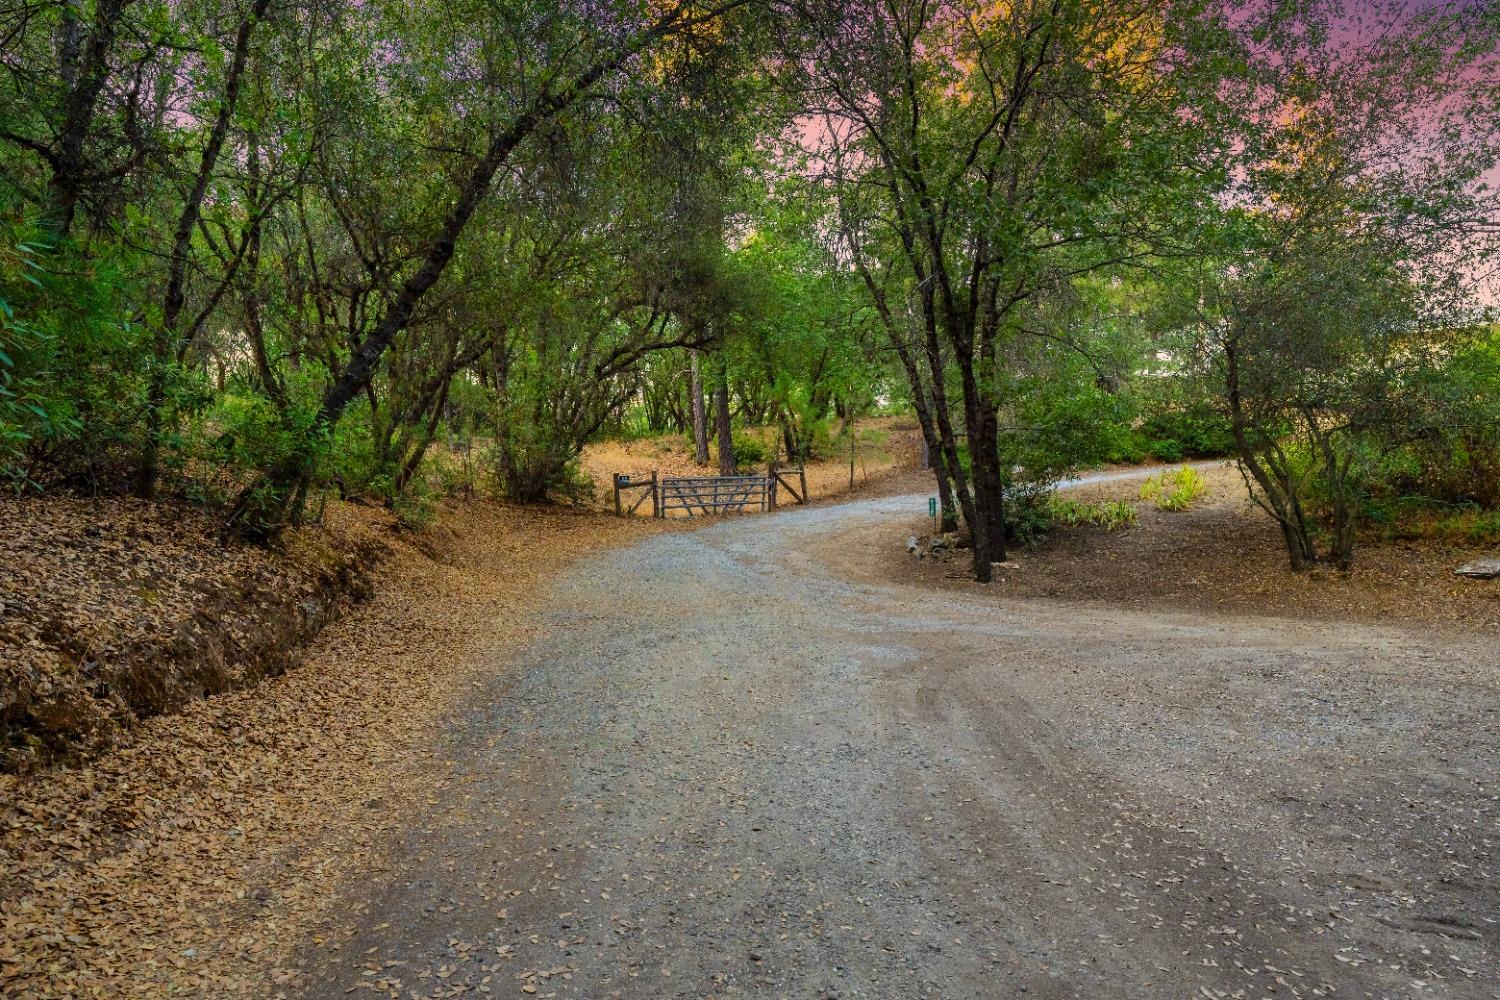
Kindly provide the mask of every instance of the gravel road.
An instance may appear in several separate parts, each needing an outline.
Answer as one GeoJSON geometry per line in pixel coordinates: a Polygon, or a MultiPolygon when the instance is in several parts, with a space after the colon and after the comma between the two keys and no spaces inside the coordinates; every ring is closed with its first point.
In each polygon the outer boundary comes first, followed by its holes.
{"type": "Polygon", "coordinates": [[[1152,614],[1050,603],[1006,603],[848,580],[831,568],[853,531],[926,508],[924,495],[734,519],[605,554],[557,580],[546,598],[547,638],[497,658],[496,679],[441,736],[448,765],[399,841],[340,902],[347,929],[306,947],[307,985],[287,995],[317,997],[498,995],[585,998],[1412,997],[1500,998],[1500,657],[1491,638],[1249,618],[1152,614]]]}

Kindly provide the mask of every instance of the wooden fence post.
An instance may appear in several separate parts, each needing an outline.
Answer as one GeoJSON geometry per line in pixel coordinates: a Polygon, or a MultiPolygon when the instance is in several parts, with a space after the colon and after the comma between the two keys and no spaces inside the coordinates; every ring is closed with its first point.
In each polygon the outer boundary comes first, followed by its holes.
{"type": "Polygon", "coordinates": [[[614,501],[615,513],[617,517],[622,515],[621,492],[621,473],[613,473],[614,501]]]}
{"type": "Polygon", "coordinates": [[[653,469],[651,476],[652,512],[653,519],[661,516],[661,508],[659,488],[658,471],[653,469]]]}

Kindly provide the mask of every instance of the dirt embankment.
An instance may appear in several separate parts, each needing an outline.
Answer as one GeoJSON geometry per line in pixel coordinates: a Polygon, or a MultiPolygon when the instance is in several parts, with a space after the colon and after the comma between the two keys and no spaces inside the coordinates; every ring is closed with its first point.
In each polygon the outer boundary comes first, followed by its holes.
{"type": "Polygon", "coordinates": [[[280,551],[218,542],[219,522],[208,510],[127,499],[20,498],[0,503],[0,565],[6,567],[0,587],[0,769],[15,771],[100,751],[114,744],[140,719],[176,710],[196,698],[249,685],[282,672],[297,662],[306,643],[351,603],[369,596],[371,571],[389,551],[390,519],[380,512],[345,506],[331,510],[327,524],[290,533],[280,551]]]}
{"type": "MultiPolygon", "coordinates": [[[[991,586],[983,589],[968,576],[968,550],[920,559],[907,553],[907,538],[929,534],[932,524],[917,508],[908,522],[861,528],[857,540],[843,538],[825,553],[859,575],[1018,598],[1080,601],[1152,611],[1196,610],[1308,619],[1500,630],[1500,582],[1455,577],[1453,569],[1469,560],[1494,553],[1479,547],[1433,541],[1361,541],[1352,573],[1318,570],[1301,574],[1289,572],[1275,522],[1249,500],[1239,472],[1227,465],[1204,472],[1209,492],[1187,511],[1167,512],[1140,498],[1141,478],[1078,487],[1067,492],[1070,499],[1091,503],[1124,499],[1138,507],[1138,525],[1112,531],[1097,527],[1059,528],[1033,549],[1017,549],[991,586]]],[[[907,480],[913,490],[931,488],[914,478],[907,480]]]]}
{"type": "MultiPolygon", "coordinates": [[[[18,998],[262,995],[277,980],[301,931],[322,919],[336,879],[364,861],[411,804],[425,796],[435,721],[537,633],[528,610],[547,580],[570,562],[667,526],[579,512],[474,503],[444,509],[436,526],[415,536],[365,526],[388,548],[371,598],[326,626],[305,649],[300,667],[139,722],[109,752],[71,767],[0,776],[0,995],[18,998]]],[[[165,563],[143,553],[149,543],[111,535],[120,552],[142,551],[139,563],[120,557],[118,566],[151,565],[161,578],[132,585],[155,588],[168,609],[191,606],[192,589],[167,590],[171,580],[206,573],[221,581],[254,582],[255,562],[237,562],[220,574],[185,526],[154,541],[174,548],[165,563]]],[[[49,592],[77,592],[72,604],[86,620],[94,570],[80,569],[49,592]]],[[[218,625],[225,632],[246,627],[232,616],[218,625]]],[[[117,580],[96,585],[115,594],[117,580]]]]}

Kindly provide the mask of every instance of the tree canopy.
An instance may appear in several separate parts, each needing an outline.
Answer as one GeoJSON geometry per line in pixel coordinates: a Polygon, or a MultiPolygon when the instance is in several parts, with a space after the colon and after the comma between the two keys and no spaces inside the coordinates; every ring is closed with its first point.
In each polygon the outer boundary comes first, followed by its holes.
{"type": "Polygon", "coordinates": [[[1482,290],[1500,228],[1491,182],[1500,152],[1499,22],[1484,5],[1376,2],[1351,13],[1330,0],[1258,6],[1161,0],[846,0],[817,4],[764,0],[322,4],[288,0],[38,0],[0,15],[0,472],[10,489],[164,492],[223,508],[226,532],[268,540],[329,490],[415,509],[445,482],[443,456],[479,451],[490,487],[527,503],[576,493],[579,450],[603,434],[693,433],[704,461],[712,421],[724,469],[735,467],[734,425],[772,427],[780,459],[806,458],[860,414],[908,409],[928,443],[945,521],[972,534],[975,576],[986,580],[1055,480],[1098,461],[1225,450],[1239,457],[1252,493],[1282,526],[1292,564],[1349,563],[1359,514],[1391,471],[1493,504],[1495,353],[1482,290]]]}

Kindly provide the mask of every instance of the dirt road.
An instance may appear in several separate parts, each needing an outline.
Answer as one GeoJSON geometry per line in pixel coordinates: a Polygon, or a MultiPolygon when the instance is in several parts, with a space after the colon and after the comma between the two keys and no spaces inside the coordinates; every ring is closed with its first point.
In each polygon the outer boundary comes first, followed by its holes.
{"type": "Polygon", "coordinates": [[[1500,997],[1500,657],[1489,639],[1253,619],[1151,615],[1045,603],[1003,604],[847,580],[830,568],[845,533],[925,506],[925,498],[888,499],[729,521],[697,532],[660,535],[573,570],[550,590],[548,638],[514,655],[444,735],[448,768],[394,850],[345,891],[346,927],[307,944],[305,981],[286,996],[419,996],[911,998],[1080,997],[1500,997]]]}

